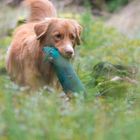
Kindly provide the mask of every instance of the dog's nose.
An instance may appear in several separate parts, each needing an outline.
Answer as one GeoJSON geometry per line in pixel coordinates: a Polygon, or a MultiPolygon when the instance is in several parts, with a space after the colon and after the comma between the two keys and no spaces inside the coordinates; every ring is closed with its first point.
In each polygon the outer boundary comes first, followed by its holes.
{"type": "Polygon", "coordinates": [[[72,52],[74,51],[68,50],[66,51],[65,52],[68,57],[72,57],[74,53],[72,52]]]}
{"type": "Polygon", "coordinates": [[[66,45],[65,49],[65,53],[66,57],[69,57],[70,58],[74,56],[74,50],[72,45],[71,44],[67,44],[69,45],[66,45]]]}

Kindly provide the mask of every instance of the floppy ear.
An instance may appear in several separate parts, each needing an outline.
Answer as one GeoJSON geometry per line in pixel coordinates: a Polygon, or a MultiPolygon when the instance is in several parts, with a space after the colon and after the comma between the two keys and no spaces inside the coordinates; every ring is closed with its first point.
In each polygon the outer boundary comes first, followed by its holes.
{"type": "Polygon", "coordinates": [[[76,41],[77,45],[80,45],[81,41],[81,40],[80,36],[83,29],[81,25],[77,24],[76,27],[76,41]]]}
{"type": "Polygon", "coordinates": [[[45,34],[47,32],[48,26],[50,24],[43,23],[39,23],[35,25],[34,29],[37,39],[38,40],[42,38],[45,34]]]}

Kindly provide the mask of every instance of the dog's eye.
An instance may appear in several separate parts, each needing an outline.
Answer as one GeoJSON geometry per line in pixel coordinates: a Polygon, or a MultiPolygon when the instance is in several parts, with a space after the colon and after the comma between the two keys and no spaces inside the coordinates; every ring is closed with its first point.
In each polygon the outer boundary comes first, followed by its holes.
{"type": "Polygon", "coordinates": [[[75,36],[72,34],[71,33],[70,38],[71,40],[75,40],[75,36]]]}
{"type": "Polygon", "coordinates": [[[55,37],[56,40],[60,40],[64,37],[60,34],[56,34],[55,37]]]}

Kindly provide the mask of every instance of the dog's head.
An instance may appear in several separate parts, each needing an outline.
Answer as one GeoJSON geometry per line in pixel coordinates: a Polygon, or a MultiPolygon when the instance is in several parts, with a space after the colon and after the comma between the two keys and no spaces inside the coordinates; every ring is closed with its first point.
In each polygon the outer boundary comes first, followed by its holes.
{"type": "Polygon", "coordinates": [[[46,19],[46,22],[42,22],[35,25],[34,30],[36,34],[37,38],[42,44],[43,45],[54,45],[59,51],[62,55],[68,58],[70,58],[74,56],[74,50],[75,46],[80,44],[80,36],[82,29],[82,27],[74,20],[66,19],[62,19],[56,18],[54,19],[46,19]]]}

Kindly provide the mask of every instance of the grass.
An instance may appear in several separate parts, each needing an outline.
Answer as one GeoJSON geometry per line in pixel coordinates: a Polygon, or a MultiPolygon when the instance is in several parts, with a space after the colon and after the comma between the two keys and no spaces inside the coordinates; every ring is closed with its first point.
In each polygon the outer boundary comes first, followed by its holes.
{"type": "MultiPolygon", "coordinates": [[[[121,34],[114,29],[105,26],[103,22],[92,19],[90,15],[86,13],[79,18],[80,21],[84,28],[84,32],[82,36],[82,45],[77,48],[77,56],[75,59],[74,66],[82,81],[85,85],[87,90],[87,97],[84,101],[82,98],[78,97],[69,102],[67,102],[63,99],[59,97],[59,93],[50,93],[42,89],[34,92],[23,90],[25,89],[19,87],[10,81],[7,74],[0,73],[0,140],[72,140],[79,140],[83,139],[88,140],[129,140],[139,140],[140,138],[139,132],[140,128],[140,87],[126,82],[121,82],[117,83],[117,89],[113,84],[109,85],[114,88],[111,92],[112,96],[100,97],[95,97],[100,91],[101,87],[99,85],[95,86],[92,81],[94,80],[93,71],[93,67],[100,62],[108,62],[114,64],[118,64],[140,68],[139,63],[140,39],[131,39],[121,34]],[[114,95],[121,92],[124,96],[116,98],[114,95]]],[[[12,38],[6,37],[0,41],[0,68],[3,68],[5,64],[5,54],[8,46],[12,38]]],[[[138,73],[135,78],[138,82],[140,77],[138,73]]],[[[108,89],[105,84],[104,89],[108,89]]]]}

